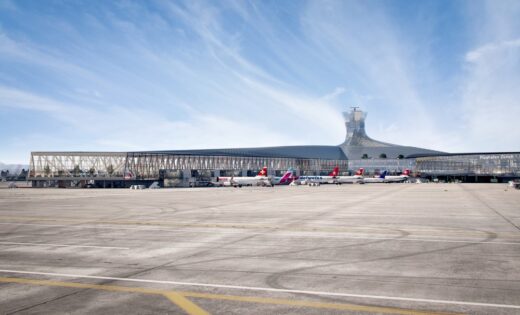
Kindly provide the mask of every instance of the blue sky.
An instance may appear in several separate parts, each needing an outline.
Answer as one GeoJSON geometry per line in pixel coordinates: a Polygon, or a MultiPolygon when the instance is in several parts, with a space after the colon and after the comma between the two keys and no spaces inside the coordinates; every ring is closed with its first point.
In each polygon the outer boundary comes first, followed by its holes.
{"type": "Polygon", "coordinates": [[[146,1],[58,1],[0,0],[0,162],[27,163],[31,151],[87,150],[104,151],[238,147],[314,144],[336,145],[344,140],[344,128],[341,112],[353,105],[368,111],[367,131],[370,136],[382,141],[430,148],[451,152],[520,151],[520,1],[146,1]]]}

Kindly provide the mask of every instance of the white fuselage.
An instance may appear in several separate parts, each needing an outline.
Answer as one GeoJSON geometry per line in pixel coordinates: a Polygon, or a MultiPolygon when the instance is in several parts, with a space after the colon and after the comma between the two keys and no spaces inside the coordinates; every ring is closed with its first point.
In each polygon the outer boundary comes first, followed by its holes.
{"type": "Polygon", "coordinates": [[[220,177],[218,181],[219,182],[220,182],[225,186],[270,186],[271,182],[269,178],[265,176],[257,176],[253,177],[220,177]]]}
{"type": "Polygon", "coordinates": [[[363,177],[360,175],[356,175],[352,176],[339,176],[334,179],[336,183],[359,183],[363,181],[363,177]]]}
{"type": "Polygon", "coordinates": [[[384,180],[386,182],[403,182],[407,180],[408,180],[409,176],[405,175],[401,175],[399,176],[386,176],[384,180]]]}
{"type": "Polygon", "coordinates": [[[300,176],[297,180],[301,183],[318,183],[322,184],[327,183],[334,183],[334,177],[332,176],[300,176]]]}
{"type": "Polygon", "coordinates": [[[385,181],[385,179],[380,177],[369,177],[367,178],[363,178],[363,183],[384,183],[385,181]]]}

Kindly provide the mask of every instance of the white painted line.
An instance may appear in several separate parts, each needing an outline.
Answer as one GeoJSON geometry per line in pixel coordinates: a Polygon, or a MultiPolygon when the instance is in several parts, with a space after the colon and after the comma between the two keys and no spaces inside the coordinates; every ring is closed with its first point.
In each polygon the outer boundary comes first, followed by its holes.
{"type": "MultiPolygon", "coordinates": [[[[47,224],[42,224],[26,223],[6,222],[0,222],[0,225],[12,225],[31,226],[51,227],[60,227],[79,228],[84,228],[89,229],[98,228],[96,227],[85,226],[71,225],[67,225],[47,224]]],[[[114,228],[108,227],[108,229],[112,229],[114,228]]],[[[107,228],[105,227],[99,227],[102,228],[107,228]]]]}
{"type": "Polygon", "coordinates": [[[387,300],[418,302],[438,304],[448,304],[457,305],[478,306],[499,308],[520,309],[520,305],[502,304],[487,303],[460,301],[417,298],[398,297],[390,296],[372,295],[330,292],[322,291],[311,291],[303,290],[281,289],[262,287],[255,287],[231,285],[226,285],[199,283],[181,282],[173,281],[125,278],[98,276],[80,275],[56,273],[9,270],[4,270],[0,269],[0,273],[26,274],[35,275],[40,275],[60,277],[83,278],[91,279],[108,280],[134,282],[148,283],[165,284],[191,286],[221,288],[255,291],[259,291],[303,294],[329,296],[349,297],[370,299],[387,300]]]}
{"type": "Polygon", "coordinates": [[[350,239],[373,240],[381,240],[402,241],[406,241],[427,242],[450,243],[458,243],[481,244],[495,244],[516,245],[520,245],[520,242],[512,242],[490,241],[480,241],[458,240],[434,239],[411,238],[407,237],[401,238],[396,238],[374,237],[345,237],[346,239],[350,239]]]}
{"type": "MultiPolygon", "coordinates": [[[[30,226],[53,227],[59,227],[81,229],[96,229],[119,230],[144,231],[165,231],[175,233],[185,233],[185,231],[179,231],[179,228],[172,228],[168,229],[164,228],[152,228],[144,226],[136,228],[131,228],[107,226],[102,226],[98,225],[94,226],[88,225],[82,225],[72,224],[68,225],[48,224],[21,223],[9,222],[0,222],[0,225],[13,225],[30,226]]],[[[235,234],[241,234],[244,232],[228,232],[230,231],[222,232],[222,231],[218,233],[235,234]]],[[[214,231],[197,231],[197,233],[209,233],[214,234],[214,231]]]]}
{"type": "Polygon", "coordinates": [[[62,247],[68,247],[85,248],[89,248],[110,249],[117,249],[128,250],[131,248],[123,247],[115,247],[105,246],[83,245],[76,245],[64,244],[42,243],[37,243],[15,242],[10,242],[0,241],[0,245],[18,245],[37,246],[41,246],[62,247]]]}
{"type": "MultiPolygon", "coordinates": [[[[303,233],[312,233],[314,234],[304,235],[304,237],[311,237],[315,238],[317,237],[341,239],[377,240],[402,241],[428,242],[449,243],[485,244],[508,245],[520,245],[520,242],[485,241],[459,240],[437,239],[417,238],[403,237],[405,238],[387,237],[368,237],[346,236],[348,235],[341,236],[337,235],[338,233],[334,232],[333,235],[315,235],[322,232],[315,232],[303,231],[303,233]]],[[[122,227],[100,226],[78,225],[67,225],[45,224],[22,223],[6,222],[0,222],[0,225],[14,225],[31,226],[54,227],[79,228],[80,229],[97,229],[120,230],[145,231],[165,231],[179,234],[184,233],[187,231],[179,231],[178,229],[152,228],[143,227],[141,228],[128,228],[122,227]]],[[[277,231],[270,236],[279,235],[292,235],[294,234],[281,231],[277,231]]],[[[228,231],[218,233],[233,234],[242,234],[248,232],[233,232],[228,231]]],[[[200,231],[197,233],[215,233],[212,231],[208,232],[204,231],[200,231]]]]}

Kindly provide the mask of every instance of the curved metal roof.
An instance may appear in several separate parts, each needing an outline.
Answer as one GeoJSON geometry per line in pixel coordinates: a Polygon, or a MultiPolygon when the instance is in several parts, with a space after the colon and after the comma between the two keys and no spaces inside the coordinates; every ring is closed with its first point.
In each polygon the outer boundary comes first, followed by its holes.
{"type": "Polygon", "coordinates": [[[247,157],[251,156],[260,157],[278,157],[293,158],[316,159],[339,160],[345,160],[347,159],[344,153],[339,146],[330,146],[311,145],[307,146],[290,146],[270,147],[248,148],[207,149],[189,150],[148,151],[136,152],[133,153],[166,154],[191,155],[202,155],[206,156],[210,155],[219,156],[238,156],[247,157]]]}
{"type": "Polygon", "coordinates": [[[432,150],[414,147],[406,146],[393,145],[393,146],[370,147],[358,146],[342,146],[349,160],[361,159],[365,153],[372,158],[379,158],[380,154],[385,154],[387,158],[396,158],[400,155],[407,158],[416,155],[421,155],[425,156],[441,154],[447,154],[441,152],[432,150]]]}

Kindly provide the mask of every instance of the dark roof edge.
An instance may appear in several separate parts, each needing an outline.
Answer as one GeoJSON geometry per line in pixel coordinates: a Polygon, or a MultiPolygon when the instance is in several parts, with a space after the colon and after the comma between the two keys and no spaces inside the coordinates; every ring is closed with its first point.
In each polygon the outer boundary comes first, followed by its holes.
{"type": "Polygon", "coordinates": [[[168,152],[176,152],[199,151],[210,151],[233,150],[247,150],[270,149],[289,148],[293,148],[312,147],[317,148],[315,147],[321,148],[325,147],[326,148],[338,148],[338,145],[290,145],[288,146],[279,146],[257,147],[252,147],[218,148],[191,149],[167,150],[154,150],[132,151],[127,151],[134,153],[143,153],[148,152],[153,153],[157,152],[161,153],[168,152]]]}
{"type": "Polygon", "coordinates": [[[493,155],[500,154],[520,154],[520,152],[465,152],[461,153],[448,153],[428,154],[414,154],[406,156],[406,158],[411,158],[430,157],[449,156],[470,155],[490,155],[495,154],[493,155]]]}

